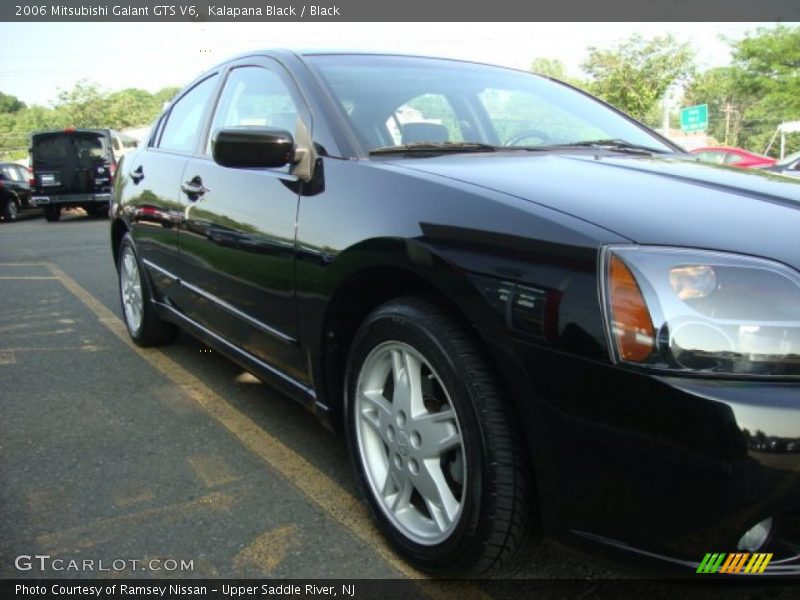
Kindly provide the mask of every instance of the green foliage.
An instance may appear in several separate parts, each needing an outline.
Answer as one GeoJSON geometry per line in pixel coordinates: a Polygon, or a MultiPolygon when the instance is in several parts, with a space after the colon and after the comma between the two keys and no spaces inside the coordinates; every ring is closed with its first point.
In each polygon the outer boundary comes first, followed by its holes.
{"type": "Polygon", "coordinates": [[[566,69],[562,61],[558,59],[553,59],[538,57],[533,60],[531,64],[530,71],[537,74],[557,79],[563,81],[567,78],[566,69]]]}
{"type": "Polygon", "coordinates": [[[709,114],[709,127],[708,134],[724,145],[739,146],[746,143],[742,131],[744,114],[752,108],[754,99],[740,86],[738,70],[732,67],[719,67],[705,72],[694,79],[685,91],[682,106],[690,106],[707,103],[709,114]]]}
{"type": "Polygon", "coordinates": [[[101,127],[106,120],[107,108],[106,97],[97,84],[81,79],[72,90],[63,90],[58,93],[55,110],[61,113],[70,125],[78,128],[101,127]]]}
{"type": "MultiPolygon", "coordinates": [[[[710,72],[687,90],[687,99],[705,98],[711,110],[712,104],[717,107],[717,122],[713,131],[723,131],[720,140],[724,139],[725,105],[730,113],[728,143],[761,152],[765,149],[781,122],[800,120],[800,27],[789,27],[780,25],[772,28],[760,28],[754,33],[731,43],[733,50],[731,67],[710,72]]],[[[787,138],[787,154],[800,149],[800,134],[790,134],[787,138]]],[[[774,143],[769,154],[776,156],[779,149],[774,143]]]]}
{"type": "Polygon", "coordinates": [[[164,104],[169,102],[177,95],[181,88],[176,86],[174,87],[167,87],[160,90],[154,94],[153,98],[163,107],[164,104]]]}
{"type": "Polygon", "coordinates": [[[577,140],[602,137],[602,131],[570,114],[542,98],[526,92],[488,89],[483,91],[480,96],[481,102],[486,108],[502,144],[529,145],[537,145],[555,143],[566,143],[577,140]]]}
{"type": "Polygon", "coordinates": [[[148,125],[162,110],[165,103],[172,99],[180,88],[169,87],[152,94],[146,91],[132,88],[112,93],[101,89],[97,83],[81,80],[71,90],[61,90],[52,108],[35,105],[27,107],[15,97],[0,93],[0,154],[5,158],[18,159],[24,157],[27,151],[30,133],[37,130],[62,128],[70,126],[81,128],[101,128],[120,129],[148,125]]]}
{"type": "Polygon", "coordinates": [[[566,71],[566,67],[561,60],[540,57],[533,60],[529,70],[534,73],[555,79],[569,84],[582,89],[588,89],[588,82],[579,78],[569,76],[566,71]]]}
{"type": "Polygon", "coordinates": [[[678,42],[669,35],[646,40],[637,34],[615,48],[603,50],[592,46],[589,50],[589,57],[581,66],[590,77],[589,91],[637,119],[644,119],[654,108],[671,85],[687,80],[694,72],[694,55],[688,44],[678,42]]]}
{"type": "Polygon", "coordinates": [[[10,95],[0,92],[0,113],[14,113],[26,107],[25,104],[13,95],[10,95]]]}

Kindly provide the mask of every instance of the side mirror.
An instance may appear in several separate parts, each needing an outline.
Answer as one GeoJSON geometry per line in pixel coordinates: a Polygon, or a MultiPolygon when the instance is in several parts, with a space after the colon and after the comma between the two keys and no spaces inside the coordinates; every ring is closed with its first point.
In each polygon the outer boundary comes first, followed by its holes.
{"type": "Polygon", "coordinates": [[[214,161],[222,166],[234,168],[274,168],[281,167],[294,162],[295,158],[295,145],[291,134],[284,130],[265,127],[255,127],[245,126],[219,129],[212,135],[212,154],[214,161]]]}

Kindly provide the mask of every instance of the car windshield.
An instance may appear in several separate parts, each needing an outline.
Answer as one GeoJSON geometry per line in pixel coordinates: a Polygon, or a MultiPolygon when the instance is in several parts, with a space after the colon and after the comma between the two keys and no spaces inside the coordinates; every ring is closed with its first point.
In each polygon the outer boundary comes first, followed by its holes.
{"type": "Polygon", "coordinates": [[[437,59],[372,55],[311,55],[306,58],[319,73],[340,105],[365,148],[374,153],[397,151],[476,151],[542,149],[552,147],[597,145],[630,151],[676,152],[677,150],[647,130],[599,102],[567,86],[536,75],[499,67],[437,59]]]}

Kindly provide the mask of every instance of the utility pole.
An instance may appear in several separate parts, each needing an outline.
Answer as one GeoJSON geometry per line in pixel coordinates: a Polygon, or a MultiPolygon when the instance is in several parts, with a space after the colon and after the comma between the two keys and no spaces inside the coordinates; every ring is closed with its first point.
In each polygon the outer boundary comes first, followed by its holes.
{"type": "Polygon", "coordinates": [[[731,115],[734,111],[732,106],[729,102],[726,103],[724,108],[725,118],[725,138],[724,145],[730,145],[729,137],[730,127],[730,121],[731,115]]]}

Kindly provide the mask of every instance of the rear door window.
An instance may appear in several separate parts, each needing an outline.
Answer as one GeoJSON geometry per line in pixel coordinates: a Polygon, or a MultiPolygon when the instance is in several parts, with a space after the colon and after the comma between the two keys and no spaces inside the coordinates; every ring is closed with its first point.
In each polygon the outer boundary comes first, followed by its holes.
{"type": "Polygon", "coordinates": [[[16,167],[17,172],[20,181],[27,182],[29,178],[29,172],[27,168],[21,166],[17,166],[19,167],[16,167]]]}
{"type": "Polygon", "coordinates": [[[2,168],[2,174],[8,179],[12,181],[24,181],[16,167],[9,165],[2,168]]]}

